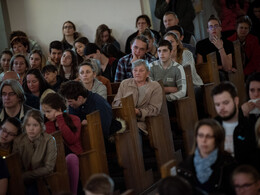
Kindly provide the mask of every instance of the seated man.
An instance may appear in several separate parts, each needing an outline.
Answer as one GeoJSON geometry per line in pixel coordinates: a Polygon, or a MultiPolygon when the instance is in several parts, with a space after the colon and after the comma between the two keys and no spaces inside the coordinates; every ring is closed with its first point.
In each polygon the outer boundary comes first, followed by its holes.
{"type": "Polygon", "coordinates": [[[187,90],[185,73],[182,65],[179,64],[175,62],[171,59],[172,44],[168,41],[167,40],[163,40],[159,42],[158,51],[159,60],[150,63],[150,76],[152,80],[157,81],[162,80],[164,85],[164,91],[166,94],[166,98],[168,102],[171,102],[186,96],[186,90],[187,90]]]}
{"type": "Polygon", "coordinates": [[[114,187],[114,183],[112,179],[107,175],[102,173],[98,173],[100,174],[95,174],[90,177],[87,182],[85,186],[84,187],[85,195],[113,195],[114,187]]]}
{"type": "Polygon", "coordinates": [[[46,65],[53,65],[57,67],[58,70],[59,68],[61,59],[63,51],[63,46],[61,42],[59,41],[52,41],[49,46],[49,53],[48,62],[47,60],[46,65]]]}
{"type": "Polygon", "coordinates": [[[125,79],[130,78],[132,78],[132,63],[137,60],[139,59],[143,59],[148,61],[149,63],[156,60],[156,58],[148,53],[147,52],[149,45],[149,41],[145,36],[141,35],[134,38],[132,43],[131,46],[132,53],[125,56],[120,59],[117,66],[115,78],[115,82],[120,82],[125,79]]]}
{"type": "Polygon", "coordinates": [[[30,107],[25,104],[24,103],[26,99],[25,94],[24,96],[24,91],[20,83],[16,80],[10,79],[11,80],[7,80],[3,81],[0,87],[0,92],[3,105],[1,109],[0,110],[0,125],[2,125],[5,120],[10,117],[15,117],[23,121],[23,119],[27,111],[31,109],[31,107],[30,107]]]}
{"type": "Polygon", "coordinates": [[[0,132],[0,157],[6,156],[10,154],[11,154],[12,150],[13,141],[16,137],[22,133],[21,122],[21,121],[14,117],[11,117],[6,119],[1,127],[0,132]]]}
{"type": "Polygon", "coordinates": [[[53,65],[47,65],[43,67],[42,72],[43,75],[45,79],[51,87],[51,89],[53,89],[56,93],[59,89],[61,84],[62,83],[66,81],[68,81],[68,80],[64,78],[59,75],[58,76],[58,71],[56,67],[53,65]]]}
{"type": "Polygon", "coordinates": [[[138,60],[133,62],[133,66],[132,73],[134,78],[130,78],[125,80],[121,82],[120,86],[112,104],[114,106],[121,106],[121,98],[126,97],[132,94],[134,102],[135,108],[135,112],[137,117],[137,121],[138,128],[146,134],[148,134],[146,127],[145,118],[149,116],[156,116],[160,113],[162,104],[162,89],[159,83],[155,81],[151,81],[149,77],[149,68],[147,62],[144,60],[138,60]]]}
{"type": "Polygon", "coordinates": [[[260,51],[259,41],[257,37],[249,33],[252,25],[251,19],[247,16],[242,16],[238,18],[236,23],[237,27],[236,31],[232,36],[228,37],[228,40],[232,41],[239,40],[240,43],[242,60],[244,71],[245,76],[247,76],[256,71],[260,72],[260,59],[259,55],[260,51]]]}
{"type": "Polygon", "coordinates": [[[101,96],[86,89],[81,82],[77,81],[68,81],[66,82],[61,84],[59,92],[66,100],[68,102],[69,108],[69,114],[72,114],[77,116],[81,119],[82,123],[82,125],[86,125],[87,123],[86,119],[86,115],[98,110],[100,113],[101,123],[104,137],[108,137],[110,134],[110,130],[112,119],[112,109],[108,102],[102,97],[101,96]]]}
{"type": "Polygon", "coordinates": [[[237,94],[237,91],[234,85],[230,82],[225,81],[221,83],[213,88],[211,94],[215,107],[216,112],[218,115],[216,119],[223,127],[225,131],[225,140],[224,144],[225,146],[225,150],[233,155],[238,162],[239,163],[250,163],[249,157],[256,147],[254,129],[254,124],[251,124],[248,119],[243,116],[242,110],[238,108],[239,102],[239,98],[237,94]]]}
{"type": "Polygon", "coordinates": [[[196,46],[197,58],[197,64],[205,62],[207,62],[207,55],[213,52],[216,52],[217,57],[217,61],[218,67],[220,71],[220,80],[223,81],[223,80],[227,80],[227,75],[226,77],[227,72],[233,71],[233,72],[237,71],[232,67],[232,55],[234,51],[233,43],[230,41],[221,38],[221,24],[219,20],[213,15],[209,18],[207,26],[208,26],[208,28],[209,38],[204,39],[198,42],[196,46]]]}

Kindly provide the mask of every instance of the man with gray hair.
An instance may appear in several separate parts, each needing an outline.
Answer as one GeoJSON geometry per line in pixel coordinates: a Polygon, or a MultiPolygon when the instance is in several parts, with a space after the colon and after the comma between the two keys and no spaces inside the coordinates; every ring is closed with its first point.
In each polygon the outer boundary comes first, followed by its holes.
{"type": "Polygon", "coordinates": [[[24,104],[26,98],[24,94],[24,91],[20,83],[16,80],[10,79],[11,80],[7,80],[3,81],[0,87],[0,91],[2,102],[2,106],[0,109],[0,126],[7,118],[11,117],[15,117],[22,121],[27,111],[31,109],[32,108],[24,104]]]}

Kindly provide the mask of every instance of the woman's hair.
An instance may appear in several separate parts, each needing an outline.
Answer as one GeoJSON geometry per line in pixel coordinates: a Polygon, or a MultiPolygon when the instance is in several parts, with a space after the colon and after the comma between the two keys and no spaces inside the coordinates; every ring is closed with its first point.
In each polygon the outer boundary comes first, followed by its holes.
{"type": "Polygon", "coordinates": [[[136,68],[134,67],[142,66],[143,65],[145,67],[146,71],[150,72],[149,71],[149,66],[147,60],[139,59],[135,61],[132,63],[132,69],[136,68]]]}
{"type": "Polygon", "coordinates": [[[63,116],[65,120],[64,120],[66,124],[71,130],[72,132],[76,132],[77,130],[77,129],[68,113],[64,112],[65,111],[67,107],[66,106],[65,100],[62,96],[57,93],[48,93],[45,98],[41,101],[41,105],[47,105],[53,109],[57,110],[61,110],[63,112],[63,116]]]}
{"type": "Polygon", "coordinates": [[[137,24],[140,19],[144,19],[146,22],[148,26],[149,29],[151,27],[151,23],[150,18],[146,15],[141,15],[137,17],[136,20],[136,27],[137,29],[137,24]]]}
{"type": "Polygon", "coordinates": [[[253,74],[249,75],[246,81],[246,90],[248,101],[250,99],[249,94],[250,83],[253,81],[255,81],[260,82],[260,72],[254,72],[256,73],[251,73],[253,74]]]}
{"type": "Polygon", "coordinates": [[[25,78],[24,79],[23,85],[24,91],[31,94],[31,92],[28,87],[27,84],[27,76],[31,74],[34,75],[39,82],[39,85],[40,97],[46,89],[50,88],[49,84],[48,83],[44,78],[39,69],[32,68],[34,69],[30,69],[27,73],[25,78]]]}
{"type": "Polygon", "coordinates": [[[20,43],[25,47],[27,47],[27,52],[30,52],[29,43],[29,41],[27,37],[21,36],[16,36],[18,37],[14,37],[10,42],[11,46],[12,49],[14,45],[20,43]]]}
{"type": "Polygon", "coordinates": [[[40,110],[32,109],[28,111],[27,112],[24,118],[23,122],[22,127],[25,133],[26,129],[26,125],[28,122],[29,117],[31,117],[37,121],[40,125],[42,132],[45,131],[44,117],[40,110]]]}
{"type": "Polygon", "coordinates": [[[249,16],[246,15],[238,17],[236,22],[236,26],[237,28],[240,23],[245,23],[249,25],[249,31],[251,29],[252,23],[252,22],[249,16]]]}
{"type": "Polygon", "coordinates": [[[9,50],[3,50],[0,55],[0,57],[1,59],[3,55],[6,54],[12,57],[13,55],[13,53],[9,50]]]}
{"type": "MultiPolygon", "coordinates": [[[[80,43],[84,44],[86,46],[89,42],[88,38],[86,37],[80,37],[76,39],[73,44],[73,45],[75,49],[75,44],[79,42],[80,43]]],[[[84,61],[83,57],[80,56],[77,52],[75,52],[77,56],[77,63],[79,64],[84,61]]],[[[76,51],[76,49],[74,50],[76,51]]]]}
{"type": "Polygon", "coordinates": [[[108,43],[104,45],[101,50],[103,54],[109,57],[113,57],[117,59],[119,59],[124,56],[125,56],[125,53],[124,53],[118,49],[115,45],[111,43],[108,43]]]}
{"type": "Polygon", "coordinates": [[[239,166],[233,171],[232,176],[232,180],[234,180],[234,177],[238,174],[244,174],[249,175],[254,182],[256,182],[260,180],[260,175],[258,171],[253,167],[249,165],[241,165],[239,166]]]}
{"type": "Polygon", "coordinates": [[[79,71],[82,66],[89,66],[92,70],[92,71],[96,73],[97,71],[95,67],[93,65],[90,60],[87,60],[83,62],[79,65],[78,70],[79,71]]]}
{"type": "MultiPolygon", "coordinates": [[[[68,49],[64,51],[63,54],[66,52],[69,52],[71,55],[72,60],[71,65],[71,73],[69,79],[69,80],[73,80],[77,78],[77,72],[78,74],[77,68],[78,64],[77,63],[77,58],[75,52],[70,49],[68,49]]],[[[64,78],[65,78],[65,73],[63,69],[63,67],[64,66],[60,65],[59,70],[59,75],[64,78]]]]}
{"type": "Polygon", "coordinates": [[[13,69],[14,60],[19,57],[23,58],[25,62],[27,69],[29,69],[30,68],[29,63],[25,56],[22,54],[16,54],[13,56],[12,57],[10,61],[10,70],[14,70],[13,69]]]}
{"type": "Polygon", "coordinates": [[[146,28],[142,34],[143,35],[147,37],[149,37],[149,39],[155,39],[154,34],[150,29],[146,28]]]}
{"type": "Polygon", "coordinates": [[[31,51],[29,55],[29,60],[31,56],[31,55],[35,54],[35,53],[39,55],[41,60],[41,64],[40,69],[42,69],[42,64],[43,66],[42,62],[43,64],[43,55],[41,50],[40,50],[35,49],[31,51]]]}
{"type": "MultiPolygon", "coordinates": [[[[79,33],[77,32],[76,31],[76,27],[74,23],[70,21],[66,21],[65,23],[64,21],[62,28],[62,33],[64,28],[64,27],[66,23],[70,23],[72,26],[74,30],[74,35],[73,35],[75,40],[76,39],[79,37],[79,33]]],[[[66,42],[65,36],[63,32],[63,37],[62,42],[66,42]]]]}
{"type": "Polygon", "coordinates": [[[256,122],[255,127],[255,132],[257,144],[258,148],[260,148],[260,116],[256,122]]]}
{"type": "Polygon", "coordinates": [[[15,117],[9,117],[2,123],[5,124],[7,122],[11,123],[11,124],[17,128],[17,135],[16,136],[20,135],[22,132],[22,125],[20,120],[15,117]]]}
{"type": "MultiPolygon", "coordinates": [[[[218,148],[219,152],[223,153],[224,151],[225,132],[224,128],[214,119],[206,118],[208,119],[203,119],[199,121],[196,122],[195,127],[195,139],[196,140],[198,133],[200,127],[204,125],[208,126],[212,129],[214,138],[215,140],[215,148],[218,148]]],[[[197,144],[195,140],[193,150],[192,152],[193,154],[197,146],[197,144]]]]}
{"type": "Polygon", "coordinates": [[[177,35],[175,34],[177,33],[171,32],[167,32],[164,36],[163,38],[165,39],[167,36],[172,36],[174,38],[178,45],[177,46],[177,57],[176,62],[180,63],[180,65],[183,59],[182,56],[184,49],[182,43],[179,39],[177,35]]]}
{"type": "Polygon", "coordinates": [[[112,29],[111,29],[106,25],[104,24],[100,24],[102,25],[99,25],[96,31],[95,43],[98,47],[102,48],[105,43],[102,40],[102,34],[106,31],[108,31],[109,35],[109,37],[107,41],[107,43],[112,43],[116,40],[115,39],[111,34],[112,33],[112,29]]]}

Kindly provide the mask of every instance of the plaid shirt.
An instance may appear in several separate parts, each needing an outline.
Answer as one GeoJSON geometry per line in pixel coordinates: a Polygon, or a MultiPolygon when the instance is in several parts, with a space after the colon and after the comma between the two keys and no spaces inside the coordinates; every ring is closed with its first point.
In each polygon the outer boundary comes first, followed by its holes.
{"type": "MultiPolygon", "coordinates": [[[[132,75],[132,65],[131,61],[133,57],[132,53],[127,55],[121,58],[118,62],[117,69],[116,68],[115,82],[120,82],[125,79],[134,77],[132,75]]],[[[147,60],[149,64],[150,63],[156,60],[156,58],[150,54],[146,53],[144,57],[144,60],[147,60]]]]}

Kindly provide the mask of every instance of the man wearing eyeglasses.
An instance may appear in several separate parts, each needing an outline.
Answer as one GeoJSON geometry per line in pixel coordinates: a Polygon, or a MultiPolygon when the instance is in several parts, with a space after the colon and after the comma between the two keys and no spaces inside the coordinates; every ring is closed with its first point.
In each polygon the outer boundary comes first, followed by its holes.
{"type": "Polygon", "coordinates": [[[0,108],[0,125],[2,125],[5,120],[10,117],[15,117],[21,120],[22,121],[27,111],[31,109],[32,108],[24,104],[26,98],[24,94],[23,88],[17,80],[9,79],[11,80],[7,80],[3,81],[0,87],[0,91],[2,103],[2,108],[0,108]]]}
{"type": "Polygon", "coordinates": [[[217,58],[217,62],[220,75],[220,81],[227,80],[227,72],[234,72],[237,70],[233,68],[232,67],[232,55],[234,51],[233,43],[230,41],[221,38],[221,30],[222,30],[220,21],[213,15],[209,18],[207,26],[207,31],[209,34],[209,38],[204,39],[198,42],[196,46],[197,58],[197,64],[205,62],[207,62],[207,56],[209,53],[216,52],[217,58]]]}

